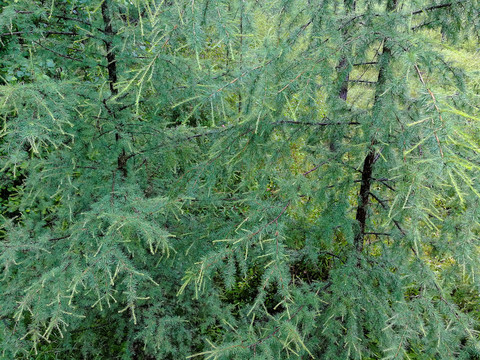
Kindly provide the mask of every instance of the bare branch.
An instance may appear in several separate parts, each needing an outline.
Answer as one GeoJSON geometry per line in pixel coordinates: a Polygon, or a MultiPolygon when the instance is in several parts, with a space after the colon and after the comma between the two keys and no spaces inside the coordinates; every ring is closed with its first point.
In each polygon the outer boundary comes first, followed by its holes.
{"type": "Polygon", "coordinates": [[[432,6],[422,9],[415,11],[410,14],[414,15],[421,14],[426,12],[441,9],[448,8],[456,4],[462,3],[464,1],[460,1],[456,3],[446,3],[432,6]]]}
{"type": "MultiPolygon", "coordinates": [[[[47,36],[52,35],[63,35],[72,36],[79,35],[75,32],[70,32],[52,31],[46,31],[41,33],[47,36]]],[[[30,34],[35,33],[32,31],[16,31],[14,32],[1,33],[0,36],[1,37],[10,36],[26,34],[30,34]]]]}

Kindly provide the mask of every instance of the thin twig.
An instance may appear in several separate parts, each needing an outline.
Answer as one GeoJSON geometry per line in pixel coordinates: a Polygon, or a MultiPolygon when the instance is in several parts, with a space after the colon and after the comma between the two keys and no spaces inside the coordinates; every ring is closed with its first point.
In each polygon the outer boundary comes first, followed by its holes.
{"type": "MultiPolygon", "coordinates": [[[[415,11],[410,14],[415,15],[423,13],[434,10],[441,9],[453,6],[455,4],[453,3],[443,3],[445,4],[441,4],[432,6],[422,9],[415,11]]],[[[464,1],[458,1],[456,4],[462,3],[464,1]]]]}
{"type": "MultiPolygon", "coordinates": [[[[437,107],[437,102],[435,97],[432,91],[429,89],[424,80],[422,74],[419,69],[417,65],[415,64],[414,66],[417,73],[419,77],[421,82],[425,87],[433,100],[433,104],[435,108],[442,123],[444,123],[443,119],[441,115],[441,112],[438,106],[437,107]]],[[[439,147],[439,149],[442,159],[444,155],[439,138],[438,137],[436,130],[433,131],[433,132],[439,147]]],[[[432,124],[434,124],[433,117],[432,119],[432,124]]]]}
{"type": "Polygon", "coordinates": [[[360,83],[370,85],[375,85],[378,83],[374,81],[361,80],[353,79],[347,81],[349,82],[356,83],[360,83]]]}
{"type": "MultiPolygon", "coordinates": [[[[46,31],[41,33],[47,36],[52,35],[65,35],[72,36],[79,35],[75,32],[71,32],[53,31],[46,31]]],[[[33,31],[14,31],[16,32],[11,32],[1,33],[0,35],[1,37],[8,36],[18,35],[27,34],[31,34],[35,32],[33,31]]]]}
{"type": "MultiPolygon", "coordinates": [[[[258,340],[258,341],[246,347],[250,348],[254,348],[255,349],[258,345],[272,337],[277,333],[279,332],[280,328],[281,327],[277,326],[274,331],[267,336],[258,340]]],[[[302,310],[304,306],[302,304],[297,310],[288,320],[289,321],[290,321],[302,310]]]]}
{"type": "Polygon", "coordinates": [[[51,242],[62,240],[70,237],[72,235],[65,235],[65,236],[54,238],[49,239],[49,241],[53,241],[51,242]]]}
{"type": "Polygon", "coordinates": [[[360,125],[360,123],[355,121],[347,122],[304,122],[300,121],[282,120],[283,121],[279,121],[272,123],[275,124],[291,124],[295,125],[314,126],[321,126],[340,125],[360,125]]]}
{"type": "Polygon", "coordinates": [[[93,25],[90,22],[83,20],[75,18],[73,18],[65,16],[54,15],[53,17],[66,20],[70,20],[82,23],[87,25],[89,26],[93,25]]]}
{"type": "Polygon", "coordinates": [[[375,195],[374,193],[370,192],[370,195],[385,209],[386,209],[386,207],[384,203],[386,202],[386,200],[382,200],[375,195]]]}
{"type": "Polygon", "coordinates": [[[32,41],[41,47],[61,57],[75,61],[79,62],[83,62],[83,60],[76,58],[71,57],[60,53],[43,45],[40,42],[36,41],[32,41]]]}
{"type": "Polygon", "coordinates": [[[389,189],[395,192],[397,190],[387,183],[385,179],[378,179],[374,178],[374,180],[379,182],[389,189]]]}
{"type": "Polygon", "coordinates": [[[307,171],[302,174],[305,176],[312,172],[316,170],[321,166],[325,164],[327,162],[323,162],[319,164],[310,170],[307,171]]]}
{"type": "Polygon", "coordinates": [[[371,65],[375,65],[379,63],[376,61],[369,61],[371,62],[357,63],[353,64],[353,66],[358,66],[371,65]]]}

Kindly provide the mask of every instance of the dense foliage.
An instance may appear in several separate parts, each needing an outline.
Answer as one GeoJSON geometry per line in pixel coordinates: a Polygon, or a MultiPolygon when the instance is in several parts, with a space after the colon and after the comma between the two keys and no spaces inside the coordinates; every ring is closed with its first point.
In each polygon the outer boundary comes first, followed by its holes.
{"type": "Polygon", "coordinates": [[[0,225],[0,355],[6,359],[276,359],[471,359],[480,358],[479,246],[480,172],[479,50],[480,6],[479,1],[395,0],[172,0],[0,0],[0,225]]]}

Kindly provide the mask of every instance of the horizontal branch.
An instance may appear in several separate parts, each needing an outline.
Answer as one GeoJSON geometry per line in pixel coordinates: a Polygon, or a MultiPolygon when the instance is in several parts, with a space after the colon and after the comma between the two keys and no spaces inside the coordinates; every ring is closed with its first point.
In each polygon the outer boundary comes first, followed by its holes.
{"type": "Polygon", "coordinates": [[[375,81],[360,80],[350,79],[352,80],[348,80],[348,82],[356,83],[360,83],[370,85],[374,85],[378,83],[375,81]]]}
{"type": "Polygon", "coordinates": [[[44,33],[44,34],[48,36],[51,35],[61,35],[72,36],[79,35],[75,32],[70,32],[52,31],[48,31],[44,33]]]}
{"type": "Polygon", "coordinates": [[[379,63],[376,61],[370,61],[372,62],[356,63],[352,65],[354,66],[358,66],[371,65],[375,65],[379,63]]]}
{"type": "Polygon", "coordinates": [[[422,23],[418,25],[411,27],[411,30],[414,31],[418,29],[432,24],[436,22],[434,21],[427,21],[429,22],[422,23]]]}
{"type": "Polygon", "coordinates": [[[169,146],[174,146],[179,143],[185,141],[189,141],[193,139],[198,138],[209,135],[223,132],[231,129],[233,127],[229,127],[227,128],[222,128],[217,130],[213,130],[202,133],[195,134],[175,139],[168,139],[172,141],[171,142],[158,145],[145,149],[139,151],[135,153],[130,154],[127,158],[127,160],[138,155],[149,152],[150,151],[155,150],[169,146]]]}
{"type": "Polygon", "coordinates": [[[279,121],[272,123],[275,124],[290,124],[294,125],[315,126],[321,126],[340,125],[360,125],[360,123],[355,121],[349,122],[304,122],[300,121],[282,120],[284,121],[279,121]]]}
{"type": "MultiPolygon", "coordinates": [[[[41,32],[41,34],[43,34],[47,36],[52,35],[65,35],[72,36],[79,35],[75,32],[70,32],[52,31],[48,31],[44,32],[41,32]]],[[[18,35],[35,33],[34,32],[34,31],[16,31],[14,32],[1,33],[0,36],[1,37],[18,35]]]]}
{"type": "MultiPolygon", "coordinates": [[[[445,4],[441,4],[432,6],[412,12],[412,13],[410,14],[415,15],[435,10],[440,9],[448,8],[454,5],[454,3],[443,3],[445,4]]],[[[460,3],[464,1],[460,1],[456,3],[460,3]]]]}
{"type": "MultiPolygon", "coordinates": [[[[450,8],[454,6],[465,2],[465,0],[461,0],[463,1],[452,2],[441,4],[430,6],[422,9],[416,10],[399,16],[408,16],[422,14],[433,11],[437,10],[446,9],[450,8]]],[[[379,14],[364,13],[355,15],[349,19],[342,25],[337,30],[341,30],[353,21],[360,19],[367,16],[380,17],[388,15],[386,14],[379,14]]]]}
{"type": "Polygon", "coordinates": [[[8,36],[20,35],[26,33],[23,31],[14,31],[16,32],[1,33],[0,35],[1,37],[8,36]]]}
{"type": "Polygon", "coordinates": [[[49,239],[49,241],[57,241],[69,238],[72,235],[65,235],[65,236],[54,238],[49,239]]]}
{"type": "Polygon", "coordinates": [[[20,14],[33,14],[33,11],[25,11],[19,10],[15,10],[14,9],[15,13],[20,14]]]}
{"type": "Polygon", "coordinates": [[[69,20],[79,22],[90,26],[93,25],[89,22],[85,20],[78,19],[65,16],[54,15],[53,17],[65,20],[69,20]]]}
{"type": "Polygon", "coordinates": [[[41,44],[41,43],[37,41],[32,41],[41,47],[61,57],[71,60],[79,62],[83,62],[83,60],[77,58],[71,57],[67,55],[62,54],[41,44]]]}

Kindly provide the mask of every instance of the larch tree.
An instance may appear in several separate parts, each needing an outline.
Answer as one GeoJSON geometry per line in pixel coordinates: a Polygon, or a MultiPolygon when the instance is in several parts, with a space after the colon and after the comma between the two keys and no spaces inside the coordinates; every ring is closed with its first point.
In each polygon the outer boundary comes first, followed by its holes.
{"type": "Polygon", "coordinates": [[[478,71],[466,71],[448,55],[450,50],[479,46],[479,1],[395,0],[272,0],[263,2],[236,0],[51,0],[1,0],[0,5],[0,116],[2,120],[0,148],[2,226],[0,236],[0,352],[4,358],[61,359],[167,359],[194,358],[217,359],[404,359],[468,359],[480,356],[478,337],[479,206],[480,196],[478,71]]]}

